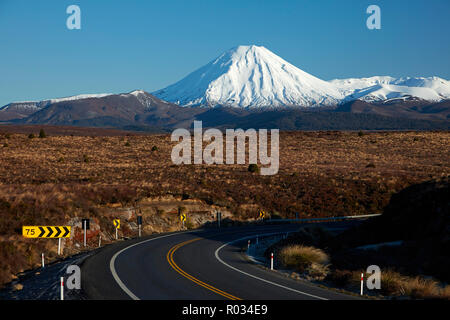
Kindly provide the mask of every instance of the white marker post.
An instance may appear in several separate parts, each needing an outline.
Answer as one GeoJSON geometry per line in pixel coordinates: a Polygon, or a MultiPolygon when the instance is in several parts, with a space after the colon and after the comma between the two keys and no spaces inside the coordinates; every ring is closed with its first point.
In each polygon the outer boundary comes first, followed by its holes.
{"type": "Polygon", "coordinates": [[[60,300],[64,300],[64,277],[61,277],[60,280],[60,300]]]}
{"type": "Polygon", "coordinates": [[[97,246],[101,247],[101,234],[99,234],[99,245],[97,246]]]}
{"type": "Polygon", "coordinates": [[[44,253],[41,254],[42,262],[42,268],[46,267],[45,266],[44,253]]]}
{"type": "Polygon", "coordinates": [[[116,227],[116,240],[118,240],[118,229],[116,227]]]}
{"type": "Polygon", "coordinates": [[[61,255],[61,238],[58,238],[58,255],[61,255]]]}
{"type": "Polygon", "coordinates": [[[363,295],[363,283],[364,285],[363,276],[365,274],[361,273],[361,283],[360,294],[363,295]]]}
{"type": "Polygon", "coordinates": [[[249,250],[250,246],[250,240],[248,240],[248,245],[247,250],[249,250]]]}
{"type": "Polygon", "coordinates": [[[139,237],[141,237],[141,225],[140,224],[138,225],[139,237]]]}
{"type": "Polygon", "coordinates": [[[83,221],[84,237],[84,247],[86,247],[86,232],[87,234],[86,225],[86,220],[83,221]]]}
{"type": "Polygon", "coordinates": [[[273,253],[271,253],[271,270],[273,270],[273,253]]]}

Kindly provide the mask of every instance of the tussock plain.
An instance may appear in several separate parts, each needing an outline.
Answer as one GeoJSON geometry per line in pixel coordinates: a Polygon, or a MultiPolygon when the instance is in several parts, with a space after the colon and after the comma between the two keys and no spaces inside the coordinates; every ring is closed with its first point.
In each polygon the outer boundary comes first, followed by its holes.
{"type": "MultiPolygon", "coordinates": [[[[71,135],[66,131],[65,135],[55,135],[49,130],[46,138],[28,138],[28,134],[7,132],[3,128],[0,132],[0,251],[0,283],[11,281],[16,273],[40,265],[40,251],[49,244],[43,240],[31,241],[23,239],[20,234],[22,225],[56,225],[88,215],[94,219],[100,229],[113,231],[110,218],[106,213],[110,207],[127,210],[136,204],[152,202],[152,207],[144,214],[163,217],[168,224],[157,231],[175,230],[180,227],[175,213],[165,212],[158,207],[157,199],[169,196],[181,202],[194,200],[209,207],[209,215],[214,208],[221,208],[232,220],[246,221],[255,219],[260,208],[274,217],[294,218],[297,211],[300,218],[380,213],[393,194],[413,184],[450,175],[450,132],[444,132],[303,132],[280,132],[280,169],[276,176],[263,176],[248,171],[248,165],[173,165],[170,157],[172,148],[177,142],[170,142],[170,135],[122,135],[110,136],[98,135],[99,129],[95,129],[90,136],[71,135]]],[[[130,216],[129,221],[124,218],[124,235],[131,235],[133,231],[125,226],[135,218],[130,216]]],[[[201,226],[192,221],[191,227],[201,226]]],[[[50,254],[48,259],[55,258],[56,254],[50,254]]]]}

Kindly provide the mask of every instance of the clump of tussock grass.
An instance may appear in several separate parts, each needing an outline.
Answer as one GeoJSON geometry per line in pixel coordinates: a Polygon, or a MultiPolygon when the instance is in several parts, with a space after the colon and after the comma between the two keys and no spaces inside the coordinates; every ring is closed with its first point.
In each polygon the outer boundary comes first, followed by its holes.
{"type": "MultiPolygon", "coordinates": [[[[430,278],[425,278],[421,276],[414,276],[414,277],[403,275],[391,269],[382,270],[381,275],[381,284],[380,293],[386,296],[406,296],[415,299],[445,299],[450,300],[450,285],[445,286],[441,286],[438,281],[430,278]]],[[[346,277],[345,286],[351,284],[355,289],[359,287],[361,271],[353,271],[352,274],[351,281],[346,277]]],[[[345,273],[346,276],[348,275],[348,271],[339,270],[339,274],[335,275],[333,271],[328,278],[333,281],[336,278],[340,279],[339,275],[345,273]]]]}
{"type": "Polygon", "coordinates": [[[301,273],[305,273],[314,278],[322,279],[326,276],[328,272],[328,268],[329,258],[327,254],[320,249],[313,247],[309,246],[297,245],[290,245],[281,249],[280,254],[280,260],[283,266],[297,270],[301,273]]]}
{"type": "Polygon", "coordinates": [[[410,277],[402,275],[400,273],[390,270],[386,270],[381,273],[381,292],[387,295],[404,295],[412,297],[410,298],[423,299],[437,299],[439,298],[450,299],[450,286],[441,287],[435,279],[424,278],[420,276],[410,277]]]}

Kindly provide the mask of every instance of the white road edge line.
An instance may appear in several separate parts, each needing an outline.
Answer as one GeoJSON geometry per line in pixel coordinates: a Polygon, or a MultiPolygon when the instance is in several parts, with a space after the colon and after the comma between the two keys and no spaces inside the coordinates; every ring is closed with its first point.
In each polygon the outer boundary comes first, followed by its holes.
{"type": "MultiPolygon", "coordinates": [[[[226,243],[218,248],[215,252],[215,256],[217,260],[226,266],[236,271],[248,276],[259,280],[285,289],[288,290],[301,294],[305,295],[322,300],[328,300],[328,299],[310,294],[276,283],[256,276],[243,271],[232,266],[223,261],[219,256],[219,253],[221,249],[233,243],[255,237],[255,235],[251,236],[244,237],[227,243],[226,243]]],[[[261,234],[259,235],[264,236],[273,235],[285,233],[286,232],[276,232],[278,233],[261,234]]]]}
{"type": "Polygon", "coordinates": [[[115,280],[122,290],[129,296],[134,300],[140,300],[139,296],[138,298],[133,292],[131,292],[121,280],[117,273],[114,265],[115,263],[116,258],[123,252],[135,246],[146,243],[151,241],[156,240],[163,238],[186,233],[190,233],[193,231],[186,231],[182,232],[179,232],[171,234],[161,236],[153,238],[143,241],[139,242],[124,248],[114,254],[110,261],[110,270],[115,280]]]}

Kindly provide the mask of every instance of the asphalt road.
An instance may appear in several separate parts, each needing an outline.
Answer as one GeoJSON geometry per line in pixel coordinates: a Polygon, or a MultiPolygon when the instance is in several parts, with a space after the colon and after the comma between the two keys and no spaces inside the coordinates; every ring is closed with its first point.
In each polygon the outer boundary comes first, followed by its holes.
{"type": "Polygon", "coordinates": [[[157,235],[122,242],[106,247],[84,261],[81,267],[83,293],[87,299],[131,299],[198,300],[279,300],[294,300],[311,299],[315,300],[346,299],[355,299],[355,297],[318,287],[305,281],[298,281],[262,267],[248,260],[243,250],[247,245],[247,238],[260,235],[298,230],[299,225],[269,225],[265,226],[239,227],[216,229],[208,229],[157,235]]]}

